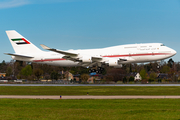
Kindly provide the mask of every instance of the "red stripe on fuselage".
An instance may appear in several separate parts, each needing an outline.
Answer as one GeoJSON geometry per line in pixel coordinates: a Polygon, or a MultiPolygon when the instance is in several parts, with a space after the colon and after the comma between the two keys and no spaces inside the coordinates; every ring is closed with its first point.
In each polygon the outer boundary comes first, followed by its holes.
{"type": "Polygon", "coordinates": [[[170,55],[170,53],[146,53],[142,54],[135,54],[121,55],[107,55],[102,57],[124,57],[137,56],[142,56],[155,55],[170,55]]]}

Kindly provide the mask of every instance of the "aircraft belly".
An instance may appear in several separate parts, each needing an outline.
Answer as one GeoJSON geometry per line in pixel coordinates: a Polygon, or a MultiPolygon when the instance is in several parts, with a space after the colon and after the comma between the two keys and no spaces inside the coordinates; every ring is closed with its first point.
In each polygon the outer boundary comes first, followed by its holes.
{"type": "Polygon", "coordinates": [[[42,63],[45,64],[58,66],[64,66],[62,67],[70,66],[68,67],[74,66],[78,66],[78,62],[75,62],[67,60],[62,60],[60,61],[47,61],[42,63]]]}
{"type": "Polygon", "coordinates": [[[166,59],[168,57],[165,55],[151,55],[147,56],[135,57],[133,57],[137,63],[140,62],[146,62],[151,61],[155,61],[163,59],[166,59]]]}
{"type": "Polygon", "coordinates": [[[148,55],[146,56],[136,56],[126,57],[127,61],[122,61],[121,64],[133,63],[137,63],[148,62],[160,60],[168,58],[168,56],[166,55],[148,55]]]}

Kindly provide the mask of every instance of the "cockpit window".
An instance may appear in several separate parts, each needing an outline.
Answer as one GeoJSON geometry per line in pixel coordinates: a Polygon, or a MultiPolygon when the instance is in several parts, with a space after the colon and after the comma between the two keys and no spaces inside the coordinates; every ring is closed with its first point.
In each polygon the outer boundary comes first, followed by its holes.
{"type": "Polygon", "coordinates": [[[166,46],[163,44],[161,44],[161,46],[166,46]]]}

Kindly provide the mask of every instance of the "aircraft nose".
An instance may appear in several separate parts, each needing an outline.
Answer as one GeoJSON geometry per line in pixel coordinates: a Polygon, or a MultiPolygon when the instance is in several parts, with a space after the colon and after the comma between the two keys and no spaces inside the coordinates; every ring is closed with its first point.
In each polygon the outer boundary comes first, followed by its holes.
{"type": "Polygon", "coordinates": [[[171,51],[174,56],[177,52],[176,51],[172,49],[172,51],[171,51]]]}

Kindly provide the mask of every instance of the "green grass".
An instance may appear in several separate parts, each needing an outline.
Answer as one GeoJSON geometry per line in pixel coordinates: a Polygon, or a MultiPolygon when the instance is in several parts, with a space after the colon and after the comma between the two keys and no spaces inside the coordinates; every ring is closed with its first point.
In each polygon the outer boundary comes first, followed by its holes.
{"type": "Polygon", "coordinates": [[[124,86],[0,86],[0,95],[86,95],[88,91],[89,95],[180,95],[180,87],[176,86],[147,86],[124,86]]]}
{"type": "MultiPolygon", "coordinates": [[[[45,119],[43,120],[55,119],[80,120],[78,119],[87,120],[91,119],[94,120],[98,119],[101,120],[107,120],[111,119],[118,120],[116,119],[130,120],[135,119],[139,120],[146,119],[152,120],[172,119],[176,120],[180,119],[180,99],[127,99],[121,100],[123,99],[118,100],[114,99],[115,100],[65,100],[61,99],[57,100],[51,100],[45,99],[47,100],[35,99],[0,99],[0,119],[7,120],[15,119],[16,120],[27,119],[31,120],[32,119],[45,119]]],[[[102,87],[94,86],[72,86],[74,87],[66,86],[39,86],[41,87],[35,86],[31,87],[21,86],[0,86],[0,94],[3,95],[86,95],[88,91],[90,95],[180,95],[180,87],[145,87],[131,86],[133,87],[125,86],[127,87],[121,86],[100,86],[102,87]]]]}
{"type": "Polygon", "coordinates": [[[93,120],[99,119],[100,120],[107,120],[111,119],[118,120],[118,119],[129,120],[135,119],[140,120],[147,119],[152,120],[172,119],[176,120],[180,119],[180,99],[148,99],[114,100],[61,100],[55,100],[25,99],[0,99],[0,119],[7,120],[14,119],[12,120],[21,119],[42,119],[46,120],[51,119],[62,119],[77,120],[81,119],[86,120],[92,119],[93,120]]]}

